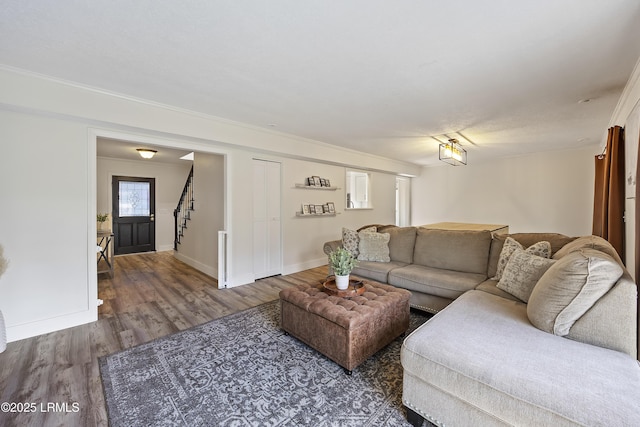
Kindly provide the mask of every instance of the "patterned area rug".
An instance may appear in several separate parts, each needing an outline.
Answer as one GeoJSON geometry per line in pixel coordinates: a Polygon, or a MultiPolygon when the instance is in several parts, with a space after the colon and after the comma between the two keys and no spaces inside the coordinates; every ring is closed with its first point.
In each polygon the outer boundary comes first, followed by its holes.
{"type": "MultiPolygon", "coordinates": [[[[100,368],[111,426],[302,426],[408,426],[401,401],[402,387],[402,368],[400,362],[400,350],[403,338],[399,338],[355,369],[351,376],[346,375],[341,367],[294,338],[283,333],[279,327],[279,305],[276,301],[210,322],[100,359],[100,368]]],[[[430,316],[412,312],[410,331],[424,323],[430,316]]]]}

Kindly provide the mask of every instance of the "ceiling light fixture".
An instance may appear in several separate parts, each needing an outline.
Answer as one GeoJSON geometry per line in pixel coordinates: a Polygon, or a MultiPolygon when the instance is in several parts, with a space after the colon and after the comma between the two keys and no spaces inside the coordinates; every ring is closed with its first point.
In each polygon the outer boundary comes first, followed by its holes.
{"type": "Polygon", "coordinates": [[[445,162],[454,166],[465,165],[467,164],[467,153],[460,144],[457,139],[450,139],[445,143],[441,142],[439,145],[439,160],[445,162]]]}
{"type": "Polygon", "coordinates": [[[141,157],[145,159],[151,159],[157,152],[156,150],[140,148],[137,149],[137,150],[141,157]]]}

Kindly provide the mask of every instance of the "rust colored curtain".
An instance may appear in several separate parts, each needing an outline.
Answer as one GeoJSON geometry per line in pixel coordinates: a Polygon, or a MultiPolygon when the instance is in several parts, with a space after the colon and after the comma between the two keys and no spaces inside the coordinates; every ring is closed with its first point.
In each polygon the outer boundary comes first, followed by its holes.
{"type": "Polygon", "coordinates": [[[619,125],[609,129],[605,154],[595,156],[595,178],[593,224],[592,234],[602,237],[610,242],[624,262],[625,259],[624,248],[624,229],[625,185],[624,131],[619,125]]]}

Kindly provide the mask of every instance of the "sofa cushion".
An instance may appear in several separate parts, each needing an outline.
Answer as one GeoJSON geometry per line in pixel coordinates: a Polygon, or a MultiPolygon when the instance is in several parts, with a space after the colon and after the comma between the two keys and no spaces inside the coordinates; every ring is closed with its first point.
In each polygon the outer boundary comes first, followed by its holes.
{"type": "MultiPolygon", "coordinates": [[[[555,261],[541,256],[535,255],[529,252],[527,251],[519,248],[514,251],[507,263],[501,278],[498,283],[497,287],[513,295],[522,301],[527,302],[537,282],[555,261]]],[[[550,244],[548,254],[550,255],[550,244]]]]}
{"type": "MultiPolygon", "coordinates": [[[[524,249],[523,245],[511,237],[507,237],[502,247],[501,253],[498,262],[494,279],[499,281],[501,278],[504,270],[511,257],[515,250],[520,249],[524,249]]],[[[545,258],[551,258],[551,246],[549,242],[545,241],[539,241],[527,247],[525,252],[545,258]]]]}
{"type": "Polygon", "coordinates": [[[413,257],[417,228],[415,227],[396,227],[392,228],[390,227],[383,230],[390,235],[389,244],[389,254],[391,261],[403,262],[409,264],[413,262],[413,257]]]}
{"type": "Polygon", "coordinates": [[[474,288],[487,278],[484,274],[462,272],[437,268],[423,266],[415,264],[411,264],[404,267],[394,269],[389,272],[388,279],[389,284],[410,290],[429,294],[451,299],[455,299],[465,292],[474,288]]]}
{"type": "Polygon", "coordinates": [[[488,277],[495,277],[496,273],[497,265],[503,245],[507,237],[511,237],[521,244],[526,248],[540,241],[548,241],[551,245],[551,251],[552,255],[565,245],[575,239],[575,237],[569,237],[565,235],[556,233],[515,233],[511,234],[503,234],[493,235],[490,253],[490,256],[487,273],[488,277]]]}
{"type": "MultiPolygon", "coordinates": [[[[359,238],[358,231],[348,229],[343,227],[342,230],[342,246],[348,251],[355,257],[357,258],[359,254],[359,238]]],[[[376,232],[377,230],[375,226],[369,226],[362,231],[376,232]]]]}
{"type": "Polygon", "coordinates": [[[475,289],[495,295],[507,299],[515,301],[522,301],[513,295],[502,290],[497,287],[497,281],[493,279],[488,279],[476,286],[475,289]]]}
{"type": "Polygon", "coordinates": [[[374,232],[362,231],[358,233],[359,239],[359,254],[357,258],[360,261],[390,262],[389,251],[389,243],[390,235],[387,233],[380,233],[374,232]]]}
{"type": "Polygon", "coordinates": [[[617,261],[621,266],[623,263],[614,247],[606,240],[601,237],[593,235],[588,236],[581,236],[564,246],[553,255],[553,259],[559,259],[570,253],[584,248],[588,248],[598,250],[607,254],[617,261]]]}
{"type": "Polygon", "coordinates": [[[359,261],[358,266],[353,269],[351,274],[374,280],[383,283],[388,283],[388,273],[394,269],[406,266],[406,263],[392,261],[387,263],[367,261],[359,261]]]}
{"type": "Polygon", "coordinates": [[[403,403],[420,409],[447,425],[523,425],[556,426],[560,425],[619,426],[640,425],[640,412],[637,405],[640,400],[640,371],[636,360],[623,353],[568,340],[539,330],[527,321],[526,305],[479,291],[469,291],[459,298],[407,337],[404,341],[401,353],[401,362],[404,369],[403,403]],[[439,401],[434,401],[424,385],[445,392],[454,406],[443,407],[439,401]],[[463,412],[472,410],[487,415],[488,423],[470,423],[463,412]]]}
{"type": "Polygon", "coordinates": [[[527,311],[529,319],[533,325],[544,331],[563,336],[568,334],[573,324],[597,301],[611,289],[623,273],[623,269],[617,261],[602,252],[592,249],[584,249],[567,254],[548,269],[538,282],[530,296],[527,311]]]}
{"type": "Polygon", "coordinates": [[[489,252],[491,241],[491,232],[485,231],[439,230],[422,228],[418,228],[413,260],[414,264],[441,269],[486,275],[489,252]]]}

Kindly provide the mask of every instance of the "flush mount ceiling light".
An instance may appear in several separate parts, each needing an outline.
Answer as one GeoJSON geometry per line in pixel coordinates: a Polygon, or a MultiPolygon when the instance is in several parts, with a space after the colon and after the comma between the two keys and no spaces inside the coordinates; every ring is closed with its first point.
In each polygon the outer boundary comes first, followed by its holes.
{"type": "Polygon", "coordinates": [[[449,139],[446,143],[442,142],[439,145],[439,160],[445,162],[454,166],[465,165],[467,164],[467,153],[460,144],[457,139],[449,139]]]}
{"type": "Polygon", "coordinates": [[[137,150],[141,157],[145,158],[146,159],[150,159],[158,152],[155,150],[141,148],[138,148],[137,150]]]}

